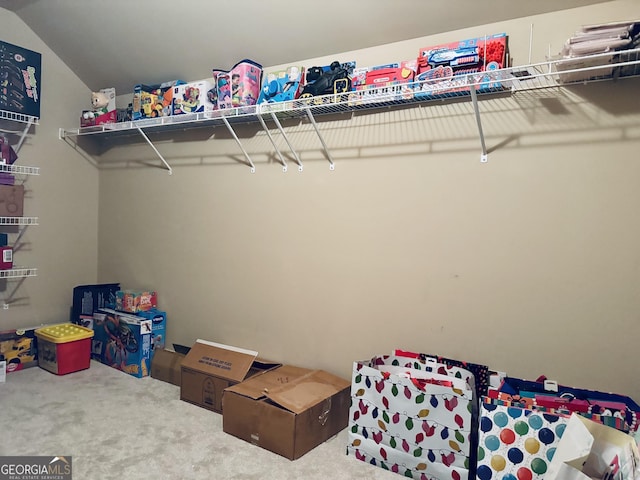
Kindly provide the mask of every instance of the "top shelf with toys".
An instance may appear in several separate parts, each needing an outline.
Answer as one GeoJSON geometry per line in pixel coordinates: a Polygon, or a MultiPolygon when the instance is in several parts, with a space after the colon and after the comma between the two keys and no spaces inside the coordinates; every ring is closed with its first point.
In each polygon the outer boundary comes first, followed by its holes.
{"type": "MultiPolygon", "coordinates": [[[[355,68],[355,62],[335,62],[328,66],[305,69],[299,66],[266,75],[262,79],[262,87],[254,93],[252,104],[238,104],[229,100],[236,82],[231,72],[218,72],[211,83],[196,86],[200,96],[214,102],[214,106],[199,111],[189,108],[192,92],[188,84],[181,86],[181,96],[176,96],[178,89],[174,91],[173,104],[183,102],[182,110],[176,114],[60,130],[59,138],[67,140],[83,136],[100,136],[111,140],[124,135],[139,134],[152,146],[170,174],[172,169],[145,134],[149,132],[222,125],[228,128],[242,150],[253,172],[255,167],[234,131],[233,124],[258,122],[272,139],[266,121],[272,121],[286,140],[287,136],[279,120],[286,118],[310,122],[320,139],[332,170],[335,165],[314,117],[330,114],[350,114],[364,110],[385,109],[408,105],[446,104],[448,100],[470,100],[473,105],[482,150],[481,161],[487,162],[487,155],[478,100],[505,95],[522,95],[543,89],[559,91],[572,85],[629,77],[640,76],[640,48],[628,43],[624,49],[602,48],[600,38],[607,27],[595,29],[599,44],[594,47],[588,34],[573,43],[571,38],[567,43],[569,50],[544,62],[514,67],[507,67],[506,33],[422,49],[417,60],[375,67],[355,68]],[[225,87],[227,103],[220,100],[225,94],[225,87]]],[[[297,154],[287,140],[301,172],[302,167],[297,154]]],[[[272,140],[272,144],[286,169],[283,157],[272,140]]],[[[622,28],[640,28],[633,22],[622,28]]]]}

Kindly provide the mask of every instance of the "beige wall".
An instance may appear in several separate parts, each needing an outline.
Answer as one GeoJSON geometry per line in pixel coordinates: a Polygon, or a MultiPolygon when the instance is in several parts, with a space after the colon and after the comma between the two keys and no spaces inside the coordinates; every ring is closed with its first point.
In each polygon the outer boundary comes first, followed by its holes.
{"type": "MultiPolygon", "coordinates": [[[[139,161],[157,162],[147,144],[119,145],[103,155],[97,206],[97,171],[56,137],[58,127],[73,127],[86,101],[76,93],[87,89],[19,21],[3,38],[45,52],[43,120],[31,147],[44,174],[35,181],[29,208],[38,209],[43,223],[29,232],[41,276],[28,282],[33,319],[49,321],[65,313],[74,284],[119,280],[125,288],[155,288],[169,317],[168,341],[189,344],[198,337],[257,350],[264,357],[350,376],[352,362],[398,347],[442,354],[488,365],[528,379],[543,374],[567,384],[627,393],[640,400],[640,385],[635,368],[639,324],[640,228],[637,150],[640,146],[640,110],[637,80],[594,85],[568,91],[524,95],[481,103],[490,162],[480,164],[480,144],[469,102],[390,111],[318,122],[337,164],[332,172],[309,125],[289,124],[288,130],[305,166],[302,173],[288,157],[289,171],[284,174],[264,133],[253,127],[238,129],[244,145],[256,163],[257,171],[251,175],[241,152],[223,127],[153,137],[174,168],[173,176],[157,168],[140,167],[139,161]],[[96,244],[99,249],[97,278],[95,274],[96,244]],[[96,242],[96,212],[100,234],[96,242]]],[[[370,65],[414,57],[421,46],[506,30],[515,64],[528,63],[530,30],[533,22],[532,62],[542,61],[550,48],[553,54],[580,24],[640,17],[639,2],[627,0],[487,26],[303,62],[307,66],[337,59],[370,65]]],[[[9,323],[26,322],[19,309],[11,310],[9,323]]],[[[3,25],[15,16],[0,10],[3,25]]]]}
{"type": "MultiPolygon", "coordinates": [[[[0,309],[0,330],[68,321],[72,287],[82,283],[94,283],[97,277],[97,250],[98,172],[58,138],[58,130],[61,126],[78,124],[78,114],[86,104],[90,91],[43,42],[13,13],[0,8],[0,39],[42,53],[41,118],[38,126],[34,128],[19,152],[18,164],[40,167],[40,175],[26,177],[25,215],[39,217],[39,226],[29,226],[22,239],[24,246],[14,254],[14,264],[38,268],[38,277],[24,279],[13,297],[15,301],[7,310],[0,309]]],[[[12,281],[5,292],[0,292],[0,300],[14,289],[18,282],[12,281]]],[[[2,128],[14,129],[21,126],[3,123],[2,128]]],[[[11,242],[17,237],[12,235],[11,242]]]]}

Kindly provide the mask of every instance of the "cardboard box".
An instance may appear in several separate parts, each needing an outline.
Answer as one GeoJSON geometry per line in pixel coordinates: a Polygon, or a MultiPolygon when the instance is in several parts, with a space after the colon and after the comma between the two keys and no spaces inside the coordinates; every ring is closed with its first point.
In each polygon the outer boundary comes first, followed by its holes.
{"type": "Polygon", "coordinates": [[[181,386],[181,365],[185,355],[174,351],[162,349],[157,349],[154,354],[151,363],[151,377],[177,386],[181,386]]]}
{"type": "Polygon", "coordinates": [[[107,365],[139,378],[148,376],[150,368],[151,335],[152,329],[150,320],[140,317],[115,311],[111,309],[101,309],[94,313],[94,321],[93,325],[94,335],[92,343],[91,357],[107,365]]]}
{"type": "Polygon", "coordinates": [[[0,217],[19,217],[23,216],[24,190],[24,185],[0,185],[0,217]]]}
{"type": "Polygon", "coordinates": [[[0,57],[2,61],[3,84],[4,94],[0,96],[0,110],[36,117],[40,118],[41,90],[41,54],[0,40],[0,57]]]}
{"type": "Polygon", "coordinates": [[[226,388],[241,382],[250,377],[261,374],[276,367],[281,364],[257,359],[257,352],[198,339],[182,362],[180,399],[222,414],[222,399],[223,393],[226,388]]]}
{"type": "Polygon", "coordinates": [[[255,377],[226,389],[224,396],[223,431],[292,460],[299,458],[309,451],[347,427],[350,402],[350,382],[341,378],[320,370],[310,370],[285,365],[255,377]]]}
{"type": "Polygon", "coordinates": [[[136,314],[143,311],[148,311],[157,307],[157,292],[153,291],[120,290],[116,292],[116,302],[115,309],[124,312],[132,313],[136,314]]]}

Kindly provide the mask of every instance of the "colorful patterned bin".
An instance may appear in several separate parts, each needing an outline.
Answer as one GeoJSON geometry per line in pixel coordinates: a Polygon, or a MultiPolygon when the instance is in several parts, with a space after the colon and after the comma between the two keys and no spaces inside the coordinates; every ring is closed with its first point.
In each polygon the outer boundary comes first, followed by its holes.
{"type": "Polygon", "coordinates": [[[63,375],[81,370],[88,369],[90,365],[91,341],[93,330],[76,324],[66,323],[39,328],[34,332],[38,339],[39,367],[58,375],[63,375]]]}

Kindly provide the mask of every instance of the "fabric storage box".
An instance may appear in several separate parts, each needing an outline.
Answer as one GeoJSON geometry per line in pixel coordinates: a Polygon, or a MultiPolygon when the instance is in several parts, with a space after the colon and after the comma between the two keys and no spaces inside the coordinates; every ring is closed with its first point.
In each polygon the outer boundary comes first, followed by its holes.
{"type": "Polygon", "coordinates": [[[94,334],[91,329],[70,323],[66,323],[36,329],[35,334],[38,339],[39,358],[38,363],[42,368],[58,375],[63,375],[81,370],[88,369],[90,365],[91,339],[94,334]]]}
{"type": "Polygon", "coordinates": [[[390,355],[374,357],[371,361],[354,362],[351,393],[352,402],[349,414],[349,438],[347,453],[363,461],[414,479],[431,478],[455,478],[459,480],[473,479],[474,449],[473,426],[477,419],[477,408],[472,373],[461,368],[434,363],[426,364],[416,359],[390,355]],[[434,373],[441,365],[447,369],[447,376],[434,373]]]}
{"type": "Polygon", "coordinates": [[[24,185],[0,185],[0,217],[18,217],[23,216],[24,190],[24,185]]]}
{"type": "Polygon", "coordinates": [[[13,248],[8,246],[0,246],[0,270],[7,270],[12,269],[13,265],[13,248]]]}
{"type": "Polygon", "coordinates": [[[91,357],[101,362],[138,378],[149,376],[150,367],[151,335],[152,331],[151,320],[105,308],[95,312],[93,325],[94,337],[92,343],[91,357]]]}
{"type": "Polygon", "coordinates": [[[350,382],[324,371],[307,369],[285,365],[251,378],[226,389],[223,398],[223,431],[292,460],[299,458],[312,449],[329,439],[347,426],[350,397],[350,382]]]}
{"type": "Polygon", "coordinates": [[[183,360],[181,367],[181,386],[180,399],[221,414],[223,410],[222,398],[225,389],[249,378],[281,365],[277,363],[262,361],[257,359],[258,352],[198,339],[183,360]]]}

